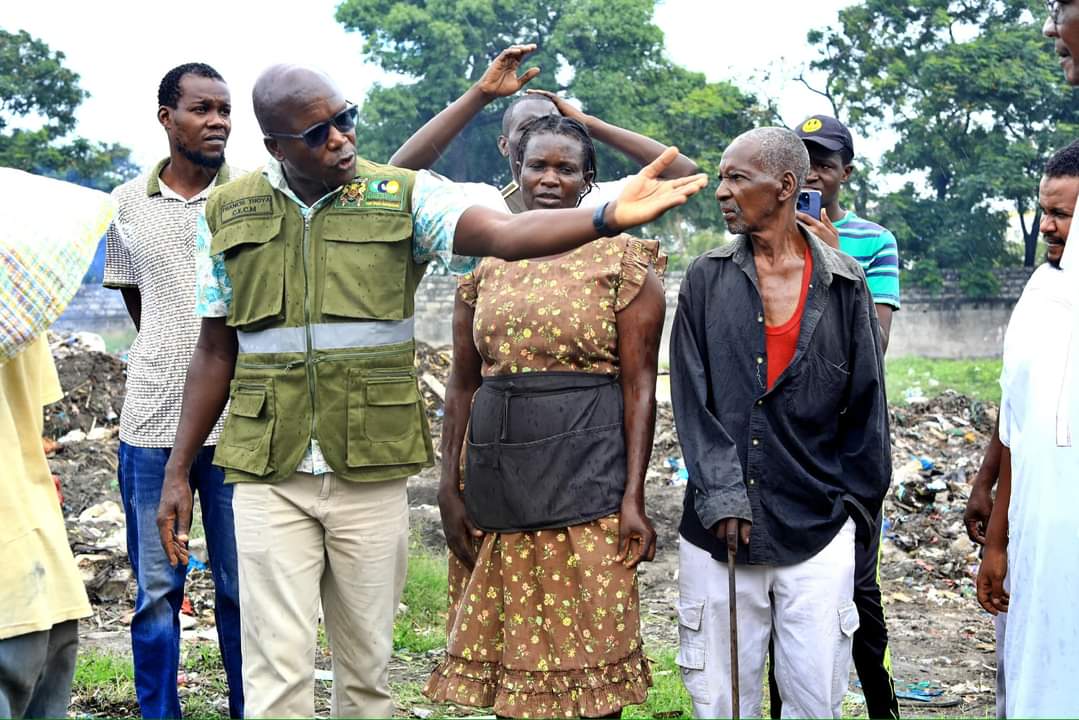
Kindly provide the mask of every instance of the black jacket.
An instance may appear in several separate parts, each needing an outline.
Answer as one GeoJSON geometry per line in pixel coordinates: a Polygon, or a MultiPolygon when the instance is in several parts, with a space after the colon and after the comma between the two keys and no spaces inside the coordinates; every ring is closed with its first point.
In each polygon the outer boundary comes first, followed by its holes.
{"type": "Polygon", "coordinates": [[[825,245],[799,224],[812,252],[813,269],[795,355],[772,389],[768,391],[763,308],[750,241],[743,236],[694,260],[681,285],[671,344],[672,399],[677,428],[689,476],[680,531],[684,538],[725,561],[726,547],[708,529],[726,516],[753,520],[750,545],[739,549],[738,563],[788,565],[811,558],[833,539],[849,516],[854,518],[863,542],[880,508],[891,477],[889,429],[879,328],[862,269],[855,260],[825,245]]]}

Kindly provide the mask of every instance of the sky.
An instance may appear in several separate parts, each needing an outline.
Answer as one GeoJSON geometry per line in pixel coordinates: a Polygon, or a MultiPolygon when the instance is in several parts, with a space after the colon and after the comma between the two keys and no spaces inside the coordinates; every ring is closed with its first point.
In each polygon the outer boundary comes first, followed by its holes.
{"type": "MultiPolygon", "coordinates": [[[[250,87],[263,68],[276,62],[297,62],[321,68],[334,77],[349,99],[360,102],[373,83],[391,84],[396,80],[362,59],[362,36],[345,31],[333,18],[338,0],[260,0],[191,0],[164,4],[137,0],[101,0],[97,2],[8,0],[0,3],[0,27],[8,31],[25,30],[66,55],[65,65],[81,75],[81,86],[91,94],[78,111],[77,133],[92,140],[121,143],[133,149],[133,160],[147,168],[167,154],[165,135],[156,120],[158,82],[169,68],[190,61],[208,62],[227,79],[233,96],[233,128],[227,152],[231,164],[251,170],[266,158],[250,104],[250,87]],[[184,23],[189,23],[192,32],[182,32],[184,23]]],[[[832,111],[827,102],[794,79],[817,54],[805,41],[807,30],[835,25],[839,9],[852,0],[781,1],[746,3],[729,0],[660,0],[654,20],[664,30],[669,57],[684,67],[704,73],[710,81],[731,80],[741,87],[775,99],[785,123],[793,124],[809,114],[832,111]]],[[[883,150],[880,139],[863,142],[855,135],[856,151],[876,161],[883,150]]]]}

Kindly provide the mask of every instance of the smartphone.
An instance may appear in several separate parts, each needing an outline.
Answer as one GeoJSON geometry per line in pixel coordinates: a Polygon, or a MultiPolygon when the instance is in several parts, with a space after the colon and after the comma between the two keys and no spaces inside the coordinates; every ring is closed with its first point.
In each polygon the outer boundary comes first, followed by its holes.
{"type": "Polygon", "coordinates": [[[815,219],[820,220],[822,205],[822,195],[820,191],[814,190],[804,190],[799,193],[797,204],[797,211],[806,213],[815,219]]]}

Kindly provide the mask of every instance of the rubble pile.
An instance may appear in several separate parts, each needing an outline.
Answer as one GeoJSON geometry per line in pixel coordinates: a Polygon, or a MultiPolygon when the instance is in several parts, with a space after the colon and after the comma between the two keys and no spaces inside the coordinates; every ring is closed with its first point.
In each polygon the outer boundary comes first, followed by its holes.
{"type": "Polygon", "coordinates": [[[935,398],[891,409],[893,468],[892,488],[885,503],[886,562],[882,563],[882,575],[887,579],[895,579],[914,590],[944,599],[973,596],[978,553],[976,547],[967,537],[962,518],[973,480],[996,425],[997,411],[995,406],[975,401],[949,390],[935,398]]]}
{"type": "Polygon", "coordinates": [[[106,353],[99,337],[86,333],[63,337],[51,335],[49,339],[64,395],[62,401],[46,407],[44,436],[59,440],[76,430],[85,435],[74,434],[75,439],[81,440],[90,435],[94,435],[93,440],[105,439],[107,432],[116,428],[119,422],[119,411],[123,403],[126,365],[119,357],[106,353]]]}
{"type": "Polygon", "coordinates": [[[423,397],[427,416],[434,441],[434,447],[437,461],[439,454],[439,438],[441,433],[444,411],[446,388],[451,367],[452,355],[450,348],[435,348],[419,341],[416,350],[416,369],[420,390],[423,397]]]}

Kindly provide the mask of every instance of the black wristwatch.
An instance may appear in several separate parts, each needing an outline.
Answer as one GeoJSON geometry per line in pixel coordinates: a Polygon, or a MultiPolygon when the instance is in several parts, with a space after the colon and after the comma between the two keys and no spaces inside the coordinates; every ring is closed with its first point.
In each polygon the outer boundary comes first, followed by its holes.
{"type": "Polygon", "coordinates": [[[605,214],[610,201],[608,201],[597,207],[592,216],[592,222],[595,230],[601,237],[612,237],[620,234],[620,231],[610,228],[605,221],[605,214]]]}

